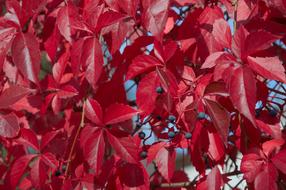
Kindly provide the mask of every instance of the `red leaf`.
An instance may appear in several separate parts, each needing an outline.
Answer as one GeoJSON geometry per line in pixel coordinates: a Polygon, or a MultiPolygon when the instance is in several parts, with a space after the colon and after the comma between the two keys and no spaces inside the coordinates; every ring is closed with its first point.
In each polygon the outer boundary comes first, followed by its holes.
{"type": "Polygon", "coordinates": [[[272,163],[274,164],[276,168],[280,170],[282,173],[286,174],[286,151],[285,149],[281,151],[277,154],[271,159],[272,163]]]}
{"type": "Polygon", "coordinates": [[[155,0],[151,1],[144,1],[149,3],[143,3],[144,12],[143,13],[143,21],[144,25],[148,31],[150,31],[153,35],[159,39],[160,39],[166,24],[168,18],[169,0],[155,0]]]}
{"type": "Polygon", "coordinates": [[[125,121],[130,119],[135,115],[139,113],[138,111],[127,105],[121,104],[112,104],[106,109],[104,117],[104,122],[106,125],[113,124],[125,121]]]}
{"type": "Polygon", "coordinates": [[[176,96],[178,88],[178,86],[176,78],[169,70],[164,70],[160,68],[157,67],[156,70],[156,72],[163,88],[166,92],[170,93],[170,95],[175,96],[176,96]]]}
{"type": "Polygon", "coordinates": [[[270,163],[265,166],[263,171],[258,174],[255,179],[254,184],[255,190],[266,190],[264,189],[271,190],[278,190],[277,183],[276,181],[278,176],[278,173],[276,169],[273,164],[270,163]]]}
{"type": "Polygon", "coordinates": [[[229,48],[230,50],[231,46],[231,38],[232,40],[231,31],[229,25],[224,19],[217,19],[213,24],[213,29],[212,34],[213,34],[215,39],[218,43],[222,45],[222,47],[229,48]]]}
{"type": "Polygon", "coordinates": [[[66,68],[66,66],[68,62],[70,55],[70,53],[69,52],[65,52],[54,65],[52,70],[53,74],[53,76],[56,82],[59,83],[60,83],[62,77],[66,68]]]}
{"type": "Polygon", "coordinates": [[[32,92],[34,91],[32,90],[21,86],[15,85],[13,85],[8,88],[4,90],[4,91],[0,96],[0,108],[7,108],[11,105],[12,105],[20,100],[32,92]]]}
{"type": "Polygon", "coordinates": [[[249,68],[245,67],[240,67],[236,69],[235,69],[231,76],[231,77],[229,85],[230,98],[231,98],[233,104],[239,112],[243,114],[246,118],[250,120],[255,127],[255,124],[256,126],[254,114],[255,116],[256,93],[256,82],[253,73],[249,68]]]}
{"type": "Polygon", "coordinates": [[[70,98],[75,96],[79,93],[78,92],[73,86],[69,85],[64,85],[66,86],[63,86],[58,90],[57,95],[59,98],[64,99],[70,98]]]}
{"type": "Polygon", "coordinates": [[[41,150],[43,150],[55,137],[58,133],[58,131],[51,131],[49,132],[44,135],[43,136],[41,140],[40,147],[41,150]]]}
{"type": "Polygon", "coordinates": [[[25,155],[17,159],[14,163],[11,168],[10,179],[10,183],[13,188],[15,188],[17,185],[20,179],[24,173],[29,163],[35,156],[36,155],[25,155]]]}
{"type": "Polygon", "coordinates": [[[103,114],[102,109],[100,105],[96,100],[92,99],[88,99],[86,100],[85,109],[85,114],[88,119],[92,121],[96,124],[99,125],[103,125],[103,114]]]}
{"type": "Polygon", "coordinates": [[[12,53],[12,57],[15,64],[20,71],[24,76],[30,80],[35,83],[38,83],[38,78],[40,70],[41,55],[39,47],[39,44],[36,38],[33,34],[28,33],[22,34],[24,33],[19,32],[14,39],[12,45],[11,49],[12,53]]]}
{"type": "Polygon", "coordinates": [[[262,167],[264,161],[256,154],[248,154],[243,156],[240,168],[241,172],[244,174],[244,178],[250,183],[253,182],[259,172],[261,171],[262,167]]]}
{"type": "Polygon", "coordinates": [[[36,134],[30,129],[22,128],[21,131],[21,137],[18,139],[17,140],[20,144],[31,147],[32,148],[36,150],[37,151],[39,151],[40,150],[38,140],[36,134]]]}
{"type": "Polygon", "coordinates": [[[107,133],[108,140],[111,145],[114,149],[116,153],[119,157],[127,162],[136,164],[138,159],[138,148],[135,144],[135,143],[131,137],[126,137],[119,139],[111,134],[112,133],[107,132],[106,135],[107,133]]]}
{"type": "Polygon", "coordinates": [[[121,2],[119,3],[118,3],[121,8],[127,13],[131,16],[135,17],[136,16],[136,12],[140,1],[138,0],[122,0],[117,2],[121,2]]]}
{"type": "Polygon", "coordinates": [[[222,106],[216,102],[208,99],[204,99],[205,104],[208,111],[216,129],[217,130],[225,145],[227,146],[227,140],[229,131],[230,121],[230,115],[228,111],[222,106]]]}
{"type": "Polygon", "coordinates": [[[222,180],[223,180],[220,172],[218,167],[216,167],[218,166],[214,167],[208,175],[207,177],[208,189],[209,190],[220,190],[220,188],[222,185],[222,180]]]}
{"type": "Polygon", "coordinates": [[[89,38],[85,39],[83,46],[85,48],[80,51],[82,51],[81,64],[83,64],[84,67],[86,67],[85,76],[87,81],[91,84],[94,89],[96,88],[97,82],[100,77],[102,70],[104,62],[103,61],[102,47],[97,38],[93,37],[91,38],[89,38]]]}
{"type": "Polygon", "coordinates": [[[161,148],[163,148],[166,143],[162,142],[154,144],[148,149],[147,165],[148,164],[150,164],[155,158],[161,148]]]}
{"type": "Polygon", "coordinates": [[[273,152],[277,152],[280,148],[285,142],[283,139],[274,139],[267,141],[262,144],[262,149],[264,153],[267,157],[270,157],[273,152]]]}
{"type": "Polygon", "coordinates": [[[168,150],[164,147],[162,147],[158,152],[156,155],[155,160],[156,166],[157,166],[160,173],[168,182],[170,182],[173,176],[175,170],[175,166],[176,154],[175,150],[168,150]]]}
{"type": "Polygon", "coordinates": [[[266,57],[262,58],[258,57],[252,57],[248,56],[247,59],[249,64],[252,69],[253,70],[262,76],[268,79],[276,80],[281,82],[286,83],[286,79],[285,70],[282,64],[282,61],[277,57],[266,57]]]}
{"type": "Polygon", "coordinates": [[[84,43],[84,38],[80,38],[80,39],[73,43],[71,51],[71,64],[73,73],[76,75],[79,73],[80,69],[80,67],[83,61],[82,62],[83,58],[82,58],[84,43]]]}
{"type": "Polygon", "coordinates": [[[96,30],[99,31],[103,28],[110,25],[114,24],[118,22],[125,17],[126,17],[126,16],[118,12],[113,11],[109,10],[111,11],[107,11],[100,15],[97,23],[96,30]]]}
{"type": "Polygon", "coordinates": [[[55,114],[59,114],[61,107],[62,103],[61,100],[58,95],[55,95],[52,100],[51,104],[53,111],[55,114]]]}
{"type": "Polygon", "coordinates": [[[245,47],[246,49],[247,55],[250,55],[259,51],[269,48],[272,44],[274,42],[279,39],[278,38],[278,37],[271,34],[271,33],[264,31],[257,31],[259,32],[254,32],[249,34],[246,39],[245,43],[245,47]]]}
{"type": "Polygon", "coordinates": [[[221,161],[225,154],[225,150],[223,142],[217,133],[210,133],[209,131],[208,135],[209,141],[208,153],[211,159],[217,162],[221,161]]]}
{"type": "Polygon", "coordinates": [[[211,54],[210,54],[206,59],[202,66],[201,65],[201,69],[211,68],[215,66],[217,64],[217,60],[221,57],[227,53],[223,52],[216,52],[211,54]]]}
{"type": "Polygon", "coordinates": [[[42,161],[48,166],[53,169],[53,171],[58,167],[59,163],[56,156],[53,154],[49,152],[45,152],[47,153],[41,154],[41,161],[42,161]]]}
{"type": "Polygon", "coordinates": [[[159,78],[158,77],[156,73],[157,72],[152,72],[144,77],[139,83],[137,92],[136,93],[136,102],[140,110],[142,110],[145,115],[146,115],[150,114],[153,110],[155,106],[156,99],[158,95],[158,93],[156,93],[156,88],[160,86],[159,78]]]}
{"type": "MultiPolygon", "coordinates": [[[[144,185],[145,175],[146,175],[143,166],[142,166],[138,164],[134,164],[126,163],[126,164],[119,168],[119,173],[120,181],[122,182],[129,187],[138,187],[142,185],[144,185]]],[[[147,175],[148,177],[148,174],[147,175]]]]}
{"type": "Polygon", "coordinates": [[[133,59],[132,63],[129,67],[128,71],[126,75],[126,80],[132,79],[138,75],[143,73],[147,71],[149,71],[157,66],[162,66],[164,65],[157,60],[157,59],[152,56],[143,54],[138,56],[134,59],[133,59]]]}
{"type": "Polygon", "coordinates": [[[12,27],[8,27],[10,28],[1,28],[0,31],[0,42],[1,40],[0,47],[1,51],[0,52],[0,70],[2,70],[3,65],[6,58],[7,52],[9,49],[11,45],[13,39],[16,32],[16,28],[12,27]]]}
{"type": "Polygon", "coordinates": [[[43,163],[40,158],[37,158],[33,164],[32,168],[31,169],[31,177],[33,184],[34,187],[38,188],[42,186],[42,185],[46,183],[45,182],[47,176],[46,175],[46,169],[43,163]]]}
{"type": "Polygon", "coordinates": [[[240,26],[240,27],[236,32],[233,38],[232,45],[232,50],[235,55],[240,58],[245,58],[246,56],[245,40],[249,33],[248,32],[243,26],[240,26]]]}
{"type": "Polygon", "coordinates": [[[72,43],[73,39],[72,40],[72,35],[73,35],[75,30],[73,29],[77,26],[81,24],[79,24],[79,19],[77,10],[73,5],[69,5],[64,7],[63,7],[58,11],[57,20],[57,25],[59,30],[61,34],[68,42],[72,43]]]}
{"type": "Polygon", "coordinates": [[[1,122],[0,129],[0,135],[3,137],[12,138],[17,136],[19,132],[20,128],[17,116],[13,113],[11,113],[7,115],[0,115],[0,124],[1,122]]]}
{"type": "Polygon", "coordinates": [[[83,148],[85,158],[91,167],[95,170],[95,174],[98,175],[101,169],[102,163],[103,165],[103,161],[105,150],[105,142],[102,129],[98,131],[88,139],[83,148]]]}

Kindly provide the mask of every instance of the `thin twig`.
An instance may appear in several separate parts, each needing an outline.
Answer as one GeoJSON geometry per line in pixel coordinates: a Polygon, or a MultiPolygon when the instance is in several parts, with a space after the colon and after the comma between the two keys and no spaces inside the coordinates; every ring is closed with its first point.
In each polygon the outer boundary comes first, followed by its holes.
{"type": "Polygon", "coordinates": [[[66,170],[65,172],[65,176],[64,181],[68,176],[68,175],[70,164],[72,160],[72,157],[76,143],[81,130],[82,127],[83,129],[84,125],[85,109],[85,101],[84,101],[82,109],[81,121],[79,127],[78,127],[74,138],[72,144],[70,152],[68,157],[66,170]]]}

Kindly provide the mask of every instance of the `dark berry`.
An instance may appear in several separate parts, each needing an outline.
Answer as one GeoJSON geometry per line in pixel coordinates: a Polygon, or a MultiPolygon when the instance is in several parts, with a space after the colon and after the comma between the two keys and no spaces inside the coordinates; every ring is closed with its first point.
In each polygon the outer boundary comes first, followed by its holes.
{"type": "Polygon", "coordinates": [[[187,139],[191,139],[192,135],[192,134],[188,132],[189,133],[185,133],[185,138],[187,139]]]}
{"type": "Polygon", "coordinates": [[[260,116],[261,110],[262,109],[256,109],[255,112],[255,116],[258,117],[260,116]]]}
{"type": "Polygon", "coordinates": [[[171,131],[169,132],[168,133],[168,137],[170,138],[174,138],[175,136],[175,132],[171,131]]]}
{"type": "Polygon", "coordinates": [[[147,157],[147,152],[146,151],[142,151],[140,154],[140,157],[144,159],[147,157]]]}
{"type": "Polygon", "coordinates": [[[55,173],[55,176],[60,176],[61,175],[61,171],[59,170],[58,169],[55,173]]]}
{"type": "Polygon", "coordinates": [[[170,115],[168,118],[169,121],[173,123],[174,121],[175,123],[176,117],[174,115],[170,115]]]}
{"type": "Polygon", "coordinates": [[[141,128],[142,126],[142,124],[140,123],[136,123],[136,128],[141,128]]]}
{"type": "Polygon", "coordinates": [[[158,94],[162,94],[164,91],[162,87],[158,87],[157,86],[156,91],[158,94]]]}
{"type": "Polygon", "coordinates": [[[156,116],[157,120],[162,120],[162,117],[159,115],[156,116]]]}
{"type": "Polygon", "coordinates": [[[277,111],[274,109],[270,109],[269,111],[269,115],[273,117],[275,117],[277,115],[277,111]]]}
{"type": "Polygon", "coordinates": [[[141,131],[142,132],[138,132],[140,133],[138,134],[140,139],[144,139],[146,135],[145,133],[141,131]]]}
{"type": "Polygon", "coordinates": [[[206,117],[205,113],[201,112],[200,111],[197,115],[197,119],[200,120],[207,118],[206,117]]]}

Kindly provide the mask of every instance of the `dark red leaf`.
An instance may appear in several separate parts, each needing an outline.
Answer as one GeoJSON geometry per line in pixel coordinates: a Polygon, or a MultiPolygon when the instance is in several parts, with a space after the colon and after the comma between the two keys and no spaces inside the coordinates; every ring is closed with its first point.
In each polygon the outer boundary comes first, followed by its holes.
{"type": "Polygon", "coordinates": [[[271,160],[277,169],[279,169],[282,173],[286,174],[286,150],[283,150],[281,151],[272,158],[271,160]]]}
{"type": "Polygon", "coordinates": [[[126,80],[132,79],[138,75],[143,73],[147,71],[149,71],[157,66],[163,66],[163,64],[158,61],[160,60],[158,60],[152,56],[148,55],[140,55],[133,59],[132,63],[129,67],[126,77],[126,80]]]}
{"type": "Polygon", "coordinates": [[[118,139],[118,138],[111,134],[112,133],[107,132],[107,137],[109,142],[114,149],[117,155],[122,159],[129,163],[134,163],[135,165],[138,161],[138,148],[131,137],[126,137],[118,139]]]}
{"type": "Polygon", "coordinates": [[[156,73],[157,72],[152,72],[144,77],[140,82],[138,86],[138,89],[136,93],[136,101],[139,108],[143,113],[147,115],[151,113],[153,110],[155,106],[156,99],[158,95],[158,93],[156,93],[156,88],[160,86],[159,78],[158,77],[156,73]]]}
{"type": "Polygon", "coordinates": [[[242,113],[245,117],[251,121],[254,126],[255,124],[256,126],[254,114],[255,116],[256,93],[256,82],[253,73],[249,68],[245,67],[240,67],[236,69],[235,69],[233,73],[232,74],[229,85],[230,98],[231,98],[233,104],[240,113],[242,113]]]}
{"type": "Polygon", "coordinates": [[[226,109],[216,102],[208,99],[204,99],[205,104],[208,111],[216,129],[217,130],[225,145],[227,146],[227,140],[229,132],[230,122],[230,115],[228,111],[226,109]]]}

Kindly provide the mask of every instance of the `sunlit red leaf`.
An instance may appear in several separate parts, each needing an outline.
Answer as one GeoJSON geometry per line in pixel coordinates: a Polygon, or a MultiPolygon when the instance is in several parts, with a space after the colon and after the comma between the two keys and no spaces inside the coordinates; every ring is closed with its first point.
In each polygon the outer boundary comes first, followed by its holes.
{"type": "Polygon", "coordinates": [[[207,178],[208,186],[208,190],[219,190],[223,183],[222,183],[223,181],[222,176],[220,172],[218,167],[216,167],[218,166],[214,167],[208,175],[207,178]]]}
{"type": "Polygon", "coordinates": [[[24,77],[30,80],[35,83],[38,83],[39,79],[38,80],[40,70],[40,66],[41,56],[39,46],[39,44],[36,38],[33,34],[27,33],[23,33],[19,32],[14,39],[12,45],[11,49],[12,53],[13,61],[24,77]]]}
{"type": "Polygon", "coordinates": [[[169,150],[164,147],[162,147],[158,152],[156,155],[155,160],[155,162],[157,166],[159,171],[164,178],[169,182],[173,176],[175,170],[175,166],[176,152],[173,150],[169,150]]]}
{"type": "Polygon", "coordinates": [[[253,70],[262,76],[268,79],[276,80],[281,82],[286,83],[286,79],[285,70],[282,64],[282,61],[277,57],[252,57],[248,56],[247,60],[252,70],[253,70]]]}
{"type": "Polygon", "coordinates": [[[86,117],[95,123],[99,125],[102,125],[103,123],[103,114],[102,109],[99,103],[95,100],[91,99],[87,99],[86,102],[85,107],[85,111],[86,117]]]}
{"type": "Polygon", "coordinates": [[[20,128],[17,116],[13,113],[11,113],[7,115],[0,115],[0,124],[1,122],[0,129],[0,134],[3,138],[4,137],[12,138],[17,136],[19,132],[20,128]]]}
{"type": "Polygon", "coordinates": [[[138,111],[127,105],[121,104],[113,104],[107,108],[105,112],[104,121],[104,123],[108,125],[109,124],[113,124],[125,121],[130,119],[134,116],[139,113],[138,111]]]}
{"type": "Polygon", "coordinates": [[[31,154],[29,155],[25,155],[17,159],[12,166],[10,176],[10,182],[12,187],[16,187],[16,186],[19,182],[20,179],[24,173],[29,163],[29,162],[36,156],[31,154]]]}
{"type": "Polygon", "coordinates": [[[103,131],[100,130],[98,131],[88,139],[83,148],[84,154],[86,158],[87,161],[90,165],[95,171],[96,175],[98,175],[102,165],[105,151],[105,144],[104,135],[103,131]]]}
{"type": "Polygon", "coordinates": [[[148,31],[149,31],[155,36],[160,39],[163,31],[164,29],[165,24],[167,21],[168,16],[169,0],[155,0],[153,1],[144,1],[147,2],[143,4],[144,8],[143,18],[143,22],[148,31]]]}
{"type": "Polygon", "coordinates": [[[13,85],[8,88],[4,90],[0,96],[0,108],[7,108],[20,100],[34,91],[31,89],[16,85],[13,85]]]}

